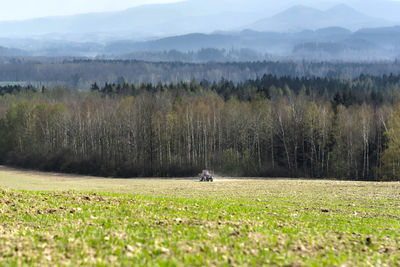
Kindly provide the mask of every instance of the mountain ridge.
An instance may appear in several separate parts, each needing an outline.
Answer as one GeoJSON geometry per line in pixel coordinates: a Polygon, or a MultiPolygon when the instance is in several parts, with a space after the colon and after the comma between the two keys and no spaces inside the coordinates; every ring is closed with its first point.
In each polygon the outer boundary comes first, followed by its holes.
{"type": "Polygon", "coordinates": [[[293,32],[303,30],[315,30],[320,28],[335,27],[341,27],[353,30],[370,27],[379,27],[393,25],[395,23],[380,19],[373,18],[362,13],[345,4],[340,4],[325,10],[321,10],[303,5],[296,5],[273,16],[258,21],[248,26],[249,29],[261,31],[293,32]]]}
{"type": "MultiPolygon", "coordinates": [[[[354,21],[349,25],[342,23],[334,25],[323,20],[327,13],[331,18],[340,11],[353,14],[348,16],[347,20],[356,17],[360,18],[362,13],[347,5],[337,5],[336,9],[331,6],[323,12],[319,9],[315,8],[310,12],[309,6],[303,5],[302,12],[298,12],[301,5],[292,5],[300,0],[283,0],[282,3],[270,4],[262,0],[250,0],[245,2],[230,0],[213,1],[205,0],[190,0],[176,3],[143,5],[119,11],[88,13],[67,16],[38,18],[29,20],[0,22],[0,37],[10,38],[43,37],[55,36],[72,41],[79,41],[83,39],[87,41],[101,41],[124,37],[139,40],[185,34],[194,32],[211,33],[215,31],[232,31],[245,28],[263,20],[272,18],[279,19],[279,15],[294,9],[288,19],[284,16],[270,28],[262,28],[263,31],[281,31],[324,28],[330,26],[340,26],[354,30],[361,28],[376,26],[390,26],[395,24],[379,19],[373,19],[369,16],[363,15],[364,23],[354,23],[354,21]],[[309,24],[301,26],[301,22],[307,20],[309,24]],[[307,18],[307,16],[317,16],[317,20],[313,18],[307,18]],[[281,21],[294,19],[292,23],[281,21]],[[319,24],[318,20],[324,22],[319,24]]],[[[315,0],[305,0],[303,2],[319,6],[315,0]]],[[[400,12],[400,3],[391,5],[400,12]]],[[[350,0],[347,2],[352,3],[360,0],[350,0]]],[[[342,22],[347,19],[338,19],[337,21],[342,22]]],[[[373,2],[378,0],[367,0],[373,2]]],[[[385,2],[389,0],[380,0],[385,2]]]]}

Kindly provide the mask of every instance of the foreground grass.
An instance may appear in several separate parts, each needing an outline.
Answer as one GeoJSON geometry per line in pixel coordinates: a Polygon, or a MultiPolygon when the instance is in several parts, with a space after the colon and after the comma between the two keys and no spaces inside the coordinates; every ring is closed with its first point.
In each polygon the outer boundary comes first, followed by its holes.
{"type": "Polygon", "coordinates": [[[400,183],[379,183],[285,180],[221,180],[214,183],[200,183],[189,180],[110,180],[16,171],[2,168],[0,172],[0,244],[0,261],[1,265],[140,265],[159,265],[163,266],[188,265],[315,265],[359,265],[400,266],[400,183]]]}

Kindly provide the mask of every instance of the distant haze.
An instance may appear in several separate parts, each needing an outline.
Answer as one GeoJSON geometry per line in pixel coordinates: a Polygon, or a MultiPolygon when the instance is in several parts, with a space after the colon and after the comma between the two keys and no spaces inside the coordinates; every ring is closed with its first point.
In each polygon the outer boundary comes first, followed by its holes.
{"type": "Polygon", "coordinates": [[[70,15],[93,12],[102,12],[122,10],[136,6],[148,4],[178,2],[183,0],[33,0],[11,0],[13,1],[4,0],[1,1],[0,16],[0,21],[9,21],[43,17],[56,16],[70,15]]]}
{"type": "Polygon", "coordinates": [[[197,1],[201,3],[205,6],[209,5],[219,7],[217,11],[248,11],[252,9],[255,12],[264,11],[266,16],[270,16],[294,5],[307,5],[316,8],[328,8],[334,5],[345,3],[357,9],[370,15],[375,12],[386,18],[393,19],[398,17],[395,9],[390,12],[381,12],[384,11],[390,11],[390,2],[400,2],[400,0],[303,0],[282,0],[278,1],[268,0],[176,0],[34,0],[11,0],[13,1],[1,0],[0,21],[10,21],[53,16],[61,16],[97,12],[104,12],[121,10],[141,5],[167,3],[188,1],[191,2],[197,1]],[[259,10],[256,9],[259,5],[259,10]]]}
{"type": "Polygon", "coordinates": [[[347,8],[337,9],[333,12],[316,14],[312,9],[324,11],[343,4],[343,0],[285,0],[275,1],[267,0],[131,0],[17,0],[3,2],[0,11],[0,21],[16,21],[11,23],[0,22],[0,37],[24,37],[46,35],[75,35],[76,39],[95,33],[110,36],[143,36],[152,37],[192,33],[196,32],[209,33],[216,31],[233,31],[247,28],[263,31],[287,31],[309,29],[307,24],[297,25],[298,21],[302,22],[306,20],[315,28],[339,26],[355,30],[366,27],[394,26],[400,24],[400,1],[386,0],[349,0],[345,2],[347,8]],[[296,6],[306,7],[308,11],[298,13],[299,9],[294,9],[270,20],[274,16],[296,6]],[[25,23],[18,20],[35,17],[25,23]],[[315,17],[319,20],[320,24],[314,22],[315,17]],[[349,13],[349,7],[355,10],[349,13]],[[43,16],[45,19],[36,19],[43,16]],[[346,17],[345,23],[341,20],[346,17]]]}
{"type": "Polygon", "coordinates": [[[152,57],[157,59],[182,57],[192,59],[214,58],[215,51],[207,50],[207,56],[203,57],[204,51],[195,55],[189,52],[212,48],[226,51],[248,49],[253,51],[223,52],[221,57],[236,60],[243,58],[256,58],[257,53],[289,58],[387,60],[400,57],[400,1],[388,0],[205,0],[18,0],[9,1],[3,0],[0,11],[0,56],[57,56],[118,57],[126,55],[145,59],[152,57]],[[161,54],[157,52],[174,50],[190,54],[161,54]]]}

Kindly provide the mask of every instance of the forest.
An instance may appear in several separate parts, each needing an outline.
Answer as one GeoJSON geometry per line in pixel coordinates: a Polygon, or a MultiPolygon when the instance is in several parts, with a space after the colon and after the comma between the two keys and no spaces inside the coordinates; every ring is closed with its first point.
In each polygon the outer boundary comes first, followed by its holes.
{"type": "MultiPolygon", "coordinates": [[[[48,87],[63,86],[83,90],[87,89],[95,82],[103,86],[106,83],[120,83],[124,82],[137,84],[146,83],[167,83],[183,81],[189,81],[194,78],[199,81],[206,80],[212,82],[217,82],[224,79],[236,83],[254,80],[261,77],[265,74],[275,75],[279,77],[285,76],[296,77],[325,77],[341,79],[354,79],[363,74],[368,75],[380,76],[394,74],[400,74],[400,61],[360,62],[330,62],[281,60],[281,61],[228,62],[224,63],[218,62],[196,63],[174,62],[149,62],[134,60],[94,60],[84,59],[33,57],[0,58],[0,85],[16,83],[25,84],[31,84],[38,87],[48,87]]],[[[218,60],[218,55],[212,52],[206,55],[206,59],[218,60]]]]}
{"type": "Polygon", "coordinates": [[[239,176],[328,178],[358,180],[400,180],[400,75],[377,76],[363,75],[353,79],[280,77],[272,75],[265,75],[261,78],[237,83],[225,80],[214,82],[193,80],[189,82],[169,83],[140,83],[92,84],[89,91],[81,91],[60,87],[4,86],[0,88],[0,160],[2,164],[35,169],[116,177],[162,177],[193,176],[206,167],[221,175],[239,176]]]}

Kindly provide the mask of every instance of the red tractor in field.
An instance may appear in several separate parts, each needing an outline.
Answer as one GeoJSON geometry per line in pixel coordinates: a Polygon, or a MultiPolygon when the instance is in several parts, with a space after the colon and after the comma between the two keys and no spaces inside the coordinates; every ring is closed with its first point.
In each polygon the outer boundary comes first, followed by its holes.
{"type": "Polygon", "coordinates": [[[213,177],[209,171],[207,170],[203,170],[201,174],[200,175],[200,182],[213,182],[213,177]]]}

